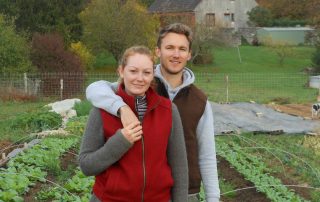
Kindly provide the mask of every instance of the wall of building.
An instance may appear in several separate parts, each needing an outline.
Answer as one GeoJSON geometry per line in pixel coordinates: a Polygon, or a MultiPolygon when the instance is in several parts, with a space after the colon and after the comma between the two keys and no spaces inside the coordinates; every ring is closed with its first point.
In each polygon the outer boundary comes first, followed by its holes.
{"type": "Polygon", "coordinates": [[[195,16],[193,12],[183,12],[179,13],[170,13],[158,14],[160,18],[160,23],[162,28],[163,27],[169,24],[177,22],[183,23],[193,28],[195,24],[195,16]]]}
{"type": "Polygon", "coordinates": [[[292,45],[306,44],[305,43],[307,42],[305,40],[307,32],[310,32],[310,30],[293,30],[289,28],[288,29],[284,28],[274,29],[270,30],[263,28],[257,30],[257,37],[259,41],[259,42],[264,43],[264,41],[267,42],[271,40],[273,42],[278,43],[276,42],[282,43],[286,43],[292,45]]]}
{"type": "Polygon", "coordinates": [[[233,27],[237,30],[239,28],[244,27],[248,27],[247,23],[248,19],[247,12],[253,8],[258,4],[253,0],[202,0],[196,8],[195,11],[196,14],[195,19],[197,23],[204,23],[206,20],[206,13],[215,13],[215,25],[218,26],[229,27],[233,27]],[[225,18],[225,14],[234,14],[234,22],[225,18]]]}

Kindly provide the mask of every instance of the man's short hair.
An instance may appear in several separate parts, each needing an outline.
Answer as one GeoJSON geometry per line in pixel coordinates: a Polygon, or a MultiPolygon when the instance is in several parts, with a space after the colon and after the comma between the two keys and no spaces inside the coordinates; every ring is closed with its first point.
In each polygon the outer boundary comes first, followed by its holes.
{"type": "Polygon", "coordinates": [[[189,51],[191,50],[192,42],[192,31],[190,27],[184,24],[180,23],[174,23],[166,26],[160,30],[157,42],[157,47],[159,48],[161,47],[162,39],[169,33],[173,33],[185,35],[189,43],[189,51]]]}

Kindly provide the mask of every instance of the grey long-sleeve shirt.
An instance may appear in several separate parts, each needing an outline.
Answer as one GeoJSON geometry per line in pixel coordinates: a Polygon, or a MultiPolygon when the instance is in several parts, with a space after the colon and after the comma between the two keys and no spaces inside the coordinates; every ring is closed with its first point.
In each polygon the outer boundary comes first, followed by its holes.
{"type": "MultiPolygon", "coordinates": [[[[85,175],[94,176],[99,174],[121,158],[132,146],[128,140],[127,141],[119,129],[106,143],[105,141],[103,130],[103,125],[99,109],[97,108],[93,108],[90,113],[88,121],[80,149],[79,160],[81,170],[85,175]]],[[[168,144],[167,152],[168,162],[172,170],[172,174],[174,181],[174,185],[172,189],[172,202],[183,202],[187,201],[188,191],[188,172],[187,159],[182,126],[179,114],[177,108],[173,103],[172,108],[172,128],[168,144]]]]}

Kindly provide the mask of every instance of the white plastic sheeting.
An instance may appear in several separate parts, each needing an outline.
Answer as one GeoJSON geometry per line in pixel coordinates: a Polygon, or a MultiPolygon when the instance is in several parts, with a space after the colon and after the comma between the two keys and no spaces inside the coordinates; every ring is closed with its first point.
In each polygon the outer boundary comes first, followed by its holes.
{"type": "MultiPolygon", "coordinates": [[[[320,129],[320,122],[315,120],[306,120],[301,117],[289,115],[287,114],[278,112],[274,110],[263,105],[256,104],[250,103],[242,103],[222,104],[212,103],[212,106],[214,118],[215,134],[233,133],[250,132],[269,132],[282,131],[285,133],[309,133],[320,129]]],[[[310,111],[311,114],[311,108],[310,111]]]]}

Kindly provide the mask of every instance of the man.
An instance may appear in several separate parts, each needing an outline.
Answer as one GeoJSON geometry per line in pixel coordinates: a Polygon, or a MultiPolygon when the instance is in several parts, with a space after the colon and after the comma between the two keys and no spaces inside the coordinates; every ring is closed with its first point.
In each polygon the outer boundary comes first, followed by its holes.
{"type": "MultiPolygon", "coordinates": [[[[160,31],[157,43],[156,54],[160,59],[160,64],[156,66],[155,73],[157,92],[161,95],[169,98],[177,105],[182,121],[186,145],[189,173],[189,196],[188,201],[198,201],[198,193],[200,192],[201,180],[203,181],[207,202],[215,202],[219,201],[220,192],[218,180],[216,156],[214,137],[213,116],[210,104],[203,92],[193,85],[195,78],[193,72],[189,69],[185,67],[188,61],[191,57],[192,33],[191,29],[187,26],[179,23],[175,23],[165,27],[160,31]]],[[[137,116],[119,97],[114,94],[115,84],[111,84],[105,81],[98,81],[87,87],[87,98],[97,107],[102,108],[115,115],[119,115],[124,126],[125,126],[137,120],[137,116]]]]}

